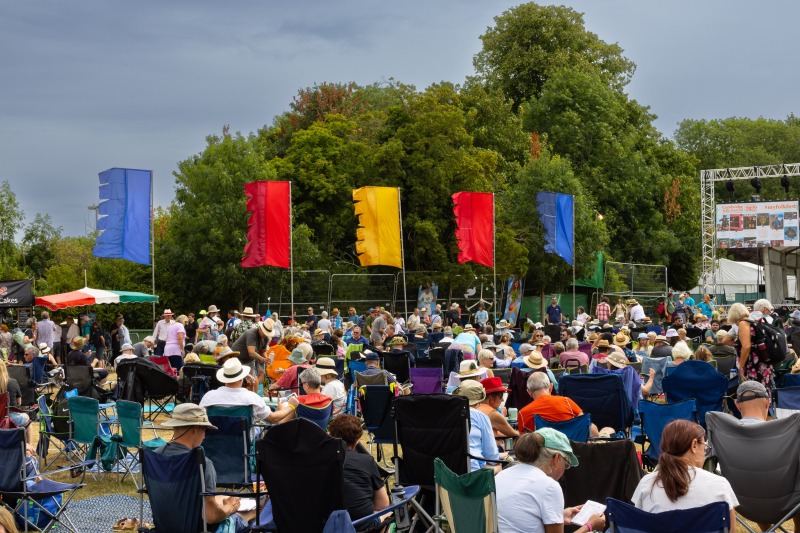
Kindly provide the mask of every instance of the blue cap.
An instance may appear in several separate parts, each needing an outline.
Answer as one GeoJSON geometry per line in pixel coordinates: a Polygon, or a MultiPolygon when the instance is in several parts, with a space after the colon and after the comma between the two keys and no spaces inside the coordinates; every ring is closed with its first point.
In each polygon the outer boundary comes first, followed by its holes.
{"type": "Polygon", "coordinates": [[[379,354],[372,352],[365,354],[365,360],[368,361],[380,361],[380,357],[379,354]]]}

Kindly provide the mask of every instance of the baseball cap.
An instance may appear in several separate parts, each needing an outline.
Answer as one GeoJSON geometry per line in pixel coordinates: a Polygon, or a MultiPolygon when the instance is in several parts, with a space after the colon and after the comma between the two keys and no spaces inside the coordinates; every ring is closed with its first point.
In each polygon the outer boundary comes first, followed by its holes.
{"type": "Polygon", "coordinates": [[[741,383],[737,389],[737,401],[742,402],[760,398],[770,398],[764,385],[756,381],[746,381],[741,383]]]}
{"type": "Polygon", "coordinates": [[[552,428],[541,428],[535,432],[544,438],[544,447],[562,452],[568,456],[568,460],[570,467],[577,467],[579,463],[577,458],[573,452],[568,439],[564,434],[559,431],[552,428]]]}

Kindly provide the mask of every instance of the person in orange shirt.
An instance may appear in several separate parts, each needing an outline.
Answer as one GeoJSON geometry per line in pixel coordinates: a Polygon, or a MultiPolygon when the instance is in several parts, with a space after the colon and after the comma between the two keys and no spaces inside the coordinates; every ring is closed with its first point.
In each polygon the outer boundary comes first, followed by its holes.
{"type": "MultiPolygon", "coordinates": [[[[572,400],[564,396],[552,396],[553,385],[545,372],[532,372],[527,381],[528,394],[533,398],[532,402],[520,410],[518,414],[518,427],[521,434],[535,431],[534,414],[552,422],[560,422],[569,420],[583,414],[581,408],[572,400]]],[[[590,427],[590,436],[598,437],[601,433],[593,423],[590,427]]],[[[614,430],[610,428],[603,428],[602,434],[614,434],[614,430]]]]}

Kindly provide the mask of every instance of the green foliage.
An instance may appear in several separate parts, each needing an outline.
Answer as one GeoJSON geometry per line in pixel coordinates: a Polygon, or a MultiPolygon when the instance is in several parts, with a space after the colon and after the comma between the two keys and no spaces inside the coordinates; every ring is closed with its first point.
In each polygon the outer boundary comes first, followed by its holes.
{"type": "Polygon", "coordinates": [[[25,265],[30,271],[33,277],[39,278],[43,277],[46,270],[55,260],[54,245],[60,239],[62,228],[53,226],[50,214],[43,215],[37,212],[33,221],[25,227],[22,246],[25,265]]]}
{"type": "Polygon", "coordinates": [[[0,186],[0,196],[3,200],[0,204],[0,273],[3,279],[16,279],[23,276],[18,264],[18,250],[15,241],[16,232],[23,225],[24,217],[15,194],[8,181],[4,181],[0,186]]]}

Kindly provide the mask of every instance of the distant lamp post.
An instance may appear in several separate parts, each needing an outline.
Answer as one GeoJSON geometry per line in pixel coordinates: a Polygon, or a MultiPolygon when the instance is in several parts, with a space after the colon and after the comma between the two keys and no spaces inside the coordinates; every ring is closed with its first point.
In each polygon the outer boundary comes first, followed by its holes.
{"type": "Polygon", "coordinates": [[[99,206],[95,204],[96,205],[92,205],[88,206],[88,210],[93,211],[94,211],[95,215],[95,224],[94,231],[97,232],[98,230],[98,220],[99,216],[98,214],[99,210],[99,206]]]}

